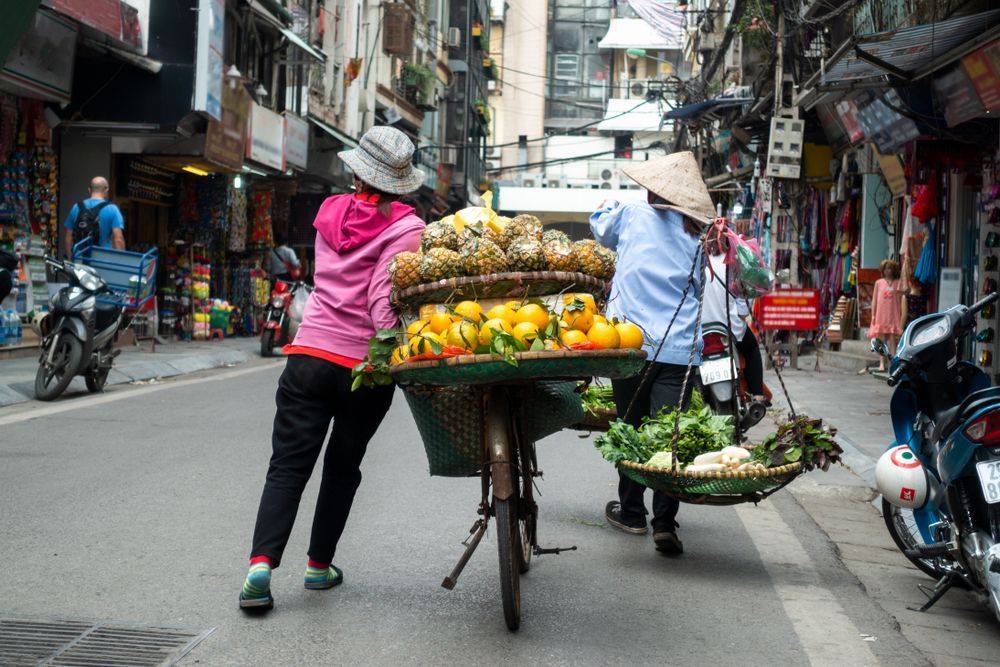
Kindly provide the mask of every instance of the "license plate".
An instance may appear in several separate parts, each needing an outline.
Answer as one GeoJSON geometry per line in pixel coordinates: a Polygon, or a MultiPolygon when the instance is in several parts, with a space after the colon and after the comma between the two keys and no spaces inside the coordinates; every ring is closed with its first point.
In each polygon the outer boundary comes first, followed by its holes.
{"type": "Polygon", "coordinates": [[[700,373],[703,384],[707,385],[732,380],[732,364],[730,356],[722,358],[703,361],[699,368],[700,373]]]}
{"type": "Polygon", "coordinates": [[[996,461],[977,462],[977,471],[981,485],[984,497],[987,503],[992,504],[1000,502],[1000,460],[996,461]]]}

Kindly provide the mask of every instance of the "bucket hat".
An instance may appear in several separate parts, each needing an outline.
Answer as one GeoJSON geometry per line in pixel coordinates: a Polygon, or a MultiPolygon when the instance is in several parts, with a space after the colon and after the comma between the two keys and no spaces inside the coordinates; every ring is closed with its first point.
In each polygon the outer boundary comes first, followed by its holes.
{"type": "Polygon", "coordinates": [[[622,172],[642,187],[657,195],[667,203],[661,207],[676,211],[701,223],[708,223],[716,217],[716,211],[694,154],[688,150],[639,162],[622,168],[622,172]]]}
{"type": "Polygon", "coordinates": [[[402,132],[389,126],[373,126],[361,138],[357,148],[339,152],[338,155],[361,181],[383,192],[402,195],[415,191],[421,186],[425,179],[424,173],[412,165],[414,149],[413,142],[402,132]]]}

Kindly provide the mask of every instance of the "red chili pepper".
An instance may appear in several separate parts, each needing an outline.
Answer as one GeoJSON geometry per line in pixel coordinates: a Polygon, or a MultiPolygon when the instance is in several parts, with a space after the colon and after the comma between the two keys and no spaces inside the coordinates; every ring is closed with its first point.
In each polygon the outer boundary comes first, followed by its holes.
{"type": "Polygon", "coordinates": [[[575,343],[570,346],[572,350],[579,351],[586,351],[599,350],[603,348],[592,341],[582,341],[584,342],[575,343]]]}

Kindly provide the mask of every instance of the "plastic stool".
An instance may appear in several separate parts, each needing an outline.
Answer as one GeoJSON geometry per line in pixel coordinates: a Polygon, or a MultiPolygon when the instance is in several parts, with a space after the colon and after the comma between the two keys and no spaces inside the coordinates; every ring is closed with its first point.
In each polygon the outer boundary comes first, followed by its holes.
{"type": "Polygon", "coordinates": [[[220,328],[214,328],[210,330],[209,337],[209,341],[221,341],[225,339],[224,331],[220,328]]]}

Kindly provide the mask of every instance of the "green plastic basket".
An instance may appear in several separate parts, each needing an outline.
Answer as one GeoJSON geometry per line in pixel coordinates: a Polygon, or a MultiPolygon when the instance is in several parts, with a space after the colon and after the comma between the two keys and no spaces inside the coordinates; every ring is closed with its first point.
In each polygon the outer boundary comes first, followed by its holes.
{"type": "Polygon", "coordinates": [[[399,384],[455,385],[477,385],[498,383],[525,382],[538,379],[579,379],[591,377],[601,377],[614,379],[632,377],[642,370],[646,356],[642,350],[595,350],[591,351],[546,351],[517,353],[515,357],[519,363],[515,366],[488,354],[458,356],[439,360],[410,362],[391,367],[390,372],[399,384]]]}
{"type": "MultiPolygon", "coordinates": [[[[477,474],[482,467],[485,455],[482,442],[484,425],[484,394],[489,389],[482,387],[410,385],[402,388],[421,436],[432,476],[462,477],[477,474]]],[[[527,438],[535,442],[580,420],[583,411],[574,382],[539,382],[528,390],[520,404],[520,422],[527,438]]]]}
{"type": "Polygon", "coordinates": [[[727,504],[759,499],[760,495],[788,483],[803,471],[801,462],[762,470],[690,473],[651,467],[629,461],[620,461],[617,467],[625,476],[653,490],[660,491],[686,502],[713,504],[727,504]]]}

